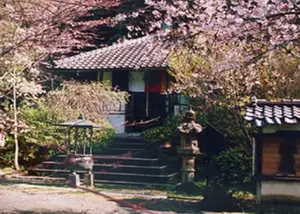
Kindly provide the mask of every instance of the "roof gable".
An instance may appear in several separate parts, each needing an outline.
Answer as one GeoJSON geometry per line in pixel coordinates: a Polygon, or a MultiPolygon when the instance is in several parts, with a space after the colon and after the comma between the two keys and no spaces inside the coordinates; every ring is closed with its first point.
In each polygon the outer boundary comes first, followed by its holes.
{"type": "Polygon", "coordinates": [[[98,49],[62,59],[54,62],[55,64],[54,69],[73,69],[79,70],[81,69],[88,70],[125,69],[132,69],[137,70],[143,68],[166,68],[168,65],[168,56],[170,47],[170,43],[156,35],[152,36],[146,36],[138,39],[130,40],[126,41],[122,43],[114,44],[108,47],[98,49]]]}

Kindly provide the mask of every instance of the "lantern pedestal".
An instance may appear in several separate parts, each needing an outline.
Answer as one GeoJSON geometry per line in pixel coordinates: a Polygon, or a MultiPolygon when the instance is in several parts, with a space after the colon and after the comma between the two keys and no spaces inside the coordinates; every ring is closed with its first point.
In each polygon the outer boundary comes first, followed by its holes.
{"type": "Polygon", "coordinates": [[[181,169],[182,175],[182,184],[194,183],[195,171],[195,159],[198,154],[200,154],[199,148],[194,148],[190,147],[180,148],[180,146],[177,150],[179,154],[182,158],[182,171],[181,169]]]}
{"type": "Polygon", "coordinates": [[[84,174],[83,184],[87,186],[93,187],[94,185],[94,173],[93,175],[90,171],[88,174],[84,174]]]}
{"type": "Polygon", "coordinates": [[[79,187],[80,185],[80,179],[79,175],[75,172],[71,172],[73,173],[70,173],[68,177],[66,182],[68,186],[75,188],[79,187]]]}

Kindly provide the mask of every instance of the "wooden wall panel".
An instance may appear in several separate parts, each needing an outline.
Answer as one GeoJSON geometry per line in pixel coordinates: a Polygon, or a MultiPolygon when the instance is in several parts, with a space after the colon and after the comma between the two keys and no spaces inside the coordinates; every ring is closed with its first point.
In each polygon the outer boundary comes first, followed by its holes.
{"type": "Polygon", "coordinates": [[[264,136],[262,150],[262,175],[267,175],[272,176],[270,175],[275,175],[279,172],[278,171],[280,164],[280,160],[281,156],[279,152],[280,145],[283,139],[278,137],[272,136],[264,136]]]}
{"type": "Polygon", "coordinates": [[[296,153],[294,156],[295,158],[295,166],[296,176],[299,177],[300,177],[300,138],[298,137],[296,141],[297,152],[296,153]]]}

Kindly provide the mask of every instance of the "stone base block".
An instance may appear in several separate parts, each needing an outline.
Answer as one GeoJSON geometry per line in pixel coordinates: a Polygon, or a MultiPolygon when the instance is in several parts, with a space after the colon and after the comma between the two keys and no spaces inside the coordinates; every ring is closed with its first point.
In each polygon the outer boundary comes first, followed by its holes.
{"type": "Polygon", "coordinates": [[[74,172],[70,174],[69,175],[66,181],[66,184],[71,187],[75,188],[79,186],[80,186],[80,178],[78,174],[75,173],[77,172],[74,172]]]}
{"type": "Polygon", "coordinates": [[[195,170],[182,170],[182,184],[187,184],[192,183],[194,182],[195,174],[195,170]]]}
{"type": "Polygon", "coordinates": [[[258,185],[257,191],[258,199],[257,203],[266,202],[276,202],[291,203],[295,203],[299,204],[300,202],[300,179],[299,181],[287,180],[262,180],[258,185]]]}
{"type": "Polygon", "coordinates": [[[94,186],[94,174],[90,173],[86,174],[84,174],[83,184],[87,186],[92,186],[90,187],[94,186]]]}

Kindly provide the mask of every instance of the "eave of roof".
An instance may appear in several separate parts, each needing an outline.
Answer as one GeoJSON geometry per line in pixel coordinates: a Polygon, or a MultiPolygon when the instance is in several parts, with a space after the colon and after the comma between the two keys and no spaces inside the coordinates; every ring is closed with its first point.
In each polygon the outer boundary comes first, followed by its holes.
{"type": "Polygon", "coordinates": [[[170,43],[164,39],[156,35],[146,36],[138,39],[130,40],[120,43],[112,45],[108,47],[98,49],[62,59],[54,62],[55,66],[51,69],[69,71],[80,70],[84,71],[97,70],[130,70],[153,69],[155,68],[160,69],[168,67],[168,56],[170,48],[170,43]]]}
{"type": "Polygon", "coordinates": [[[269,101],[261,99],[257,99],[254,97],[251,104],[246,108],[246,113],[244,119],[248,121],[253,123],[256,127],[263,127],[269,125],[294,124],[300,124],[300,99],[285,99],[281,101],[277,102],[269,101]]]}

